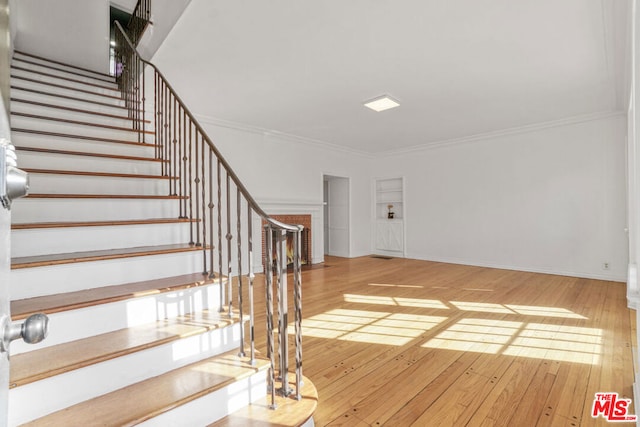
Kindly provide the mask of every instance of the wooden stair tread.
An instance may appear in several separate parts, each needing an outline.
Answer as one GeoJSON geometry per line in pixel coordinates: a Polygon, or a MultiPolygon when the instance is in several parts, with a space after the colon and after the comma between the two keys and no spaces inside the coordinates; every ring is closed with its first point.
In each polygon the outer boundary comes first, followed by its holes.
{"type": "Polygon", "coordinates": [[[29,173],[40,174],[76,175],[83,176],[108,177],[123,178],[153,179],[166,180],[175,180],[179,177],[171,176],[140,174],[114,173],[110,172],[97,172],[87,171],[65,170],[44,169],[32,168],[23,168],[23,170],[29,173]]]}
{"type": "MultiPolygon", "coordinates": [[[[47,103],[12,97],[10,100],[13,102],[28,104],[48,108],[59,109],[67,111],[93,115],[123,120],[133,120],[127,116],[123,116],[112,114],[96,111],[86,110],[82,109],[47,103]]],[[[152,121],[145,119],[146,120],[137,119],[142,122],[149,123],[152,121]]]]}
{"type": "Polygon", "coordinates": [[[29,57],[55,64],[60,65],[82,71],[109,78],[113,80],[114,78],[110,74],[97,71],[81,67],[71,64],[54,60],[33,54],[24,52],[16,49],[15,48],[14,53],[18,53],[20,55],[29,57]]]}
{"type": "Polygon", "coordinates": [[[171,224],[178,223],[182,223],[199,222],[195,219],[183,218],[152,218],[150,219],[126,220],[96,221],[54,222],[24,223],[11,224],[11,230],[39,229],[52,228],[92,227],[103,226],[137,225],[171,224]]]}
{"type": "Polygon", "coordinates": [[[63,76],[47,73],[43,71],[26,68],[15,65],[11,65],[11,70],[23,71],[44,76],[67,81],[74,83],[81,84],[108,90],[117,91],[119,90],[117,86],[114,85],[110,86],[106,86],[101,84],[93,83],[81,80],[63,76]]]}
{"type": "Polygon", "coordinates": [[[12,356],[10,371],[10,389],[67,372],[130,354],[191,336],[226,327],[238,321],[238,315],[230,318],[225,314],[207,310],[192,314],[185,315],[173,319],[163,320],[148,324],[128,328],[89,337],[12,356]]]}
{"type": "Polygon", "coordinates": [[[133,298],[208,285],[220,280],[218,278],[210,279],[207,275],[200,273],[192,273],[183,275],[117,285],[88,289],[72,292],[43,296],[11,301],[11,311],[13,320],[25,319],[32,314],[39,313],[51,314],[65,311],[121,301],[133,298]]]}
{"type": "Polygon", "coordinates": [[[121,155],[117,155],[106,153],[96,153],[76,151],[32,147],[16,146],[16,150],[41,153],[81,156],[97,157],[124,160],[141,161],[164,162],[168,162],[167,160],[163,160],[150,157],[129,156],[121,155]]]}
{"type": "Polygon", "coordinates": [[[120,96],[104,94],[105,93],[96,92],[76,87],[63,85],[55,83],[47,82],[40,80],[21,76],[17,76],[12,74],[10,77],[12,81],[17,80],[24,81],[32,83],[40,84],[49,87],[53,87],[71,91],[104,98],[120,101],[123,99],[120,96]]]}
{"type": "Polygon", "coordinates": [[[12,269],[30,268],[55,265],[116,259],[144,256],[196,251],[202,250],[202,247],[186,244],[173,244],[167,245],[127,248],[68,253],[42,255],[12,258],[12,269]]]}
{"type": "MultiPolygon", "coordinates": [[[[317,407],[318,400],[318,396],[316,388],[310,379],[303,376],[303,383],[301,393],[301,400],[296,400],[293,395],[288,397],[276,395],[277,410],[269,409],[270,400],[270,396],[263,397],[259,400],[236,411],[226,417],[211,424],[207,427],[264,427],[268,426],[289,427],[294,427],[302,425],[313,416],[317,407]]],[[[291,389],[295,389],[295,374],[289,372],[288,379],[291,389]]],[[[281,388],[281,382],[276,380],[276,389],[281,388]]]]}
{"type": "Polygon", "coordinates": [[[136,133],[143,133],[154,136],[155,132],[151,130],[147,130],[143,131],[134,129],[129,127],[125,127],[115,126],[98,123],[94,123],[54,117],[38,115],[34,114],[17,112],[12,112],[11,116],[30,118],[49,121],[54,121],[60,123],[64,123],[68,124],[84,126],[97,127],[105,129],[136,133]]]}
{"type": "Polygon", "coordinates": [[[34,89],[17,86],[12,83],[10,88],[13,90],[17,90],[48,96],[88,103],[104,106],[112,108],[117,108],[123,110],[127,110],[127,107],[123,105],[118,105],[113,103],[109,103],[92,100],[66,95],[58,94],[41,90],[34,89]]]}
{"type": "Polygon", "coordinates": [[[40,198],[63,199],[147,199],[151,200],[156,199],[160,200],[164,199],[169,200],[176,200],[187,199],[187,196],[174,196],[152,195],[133,195],[99,194],[45,194],[36,193],[30,194],[24,197],[27,199],[40,198]]]}
{"type": "Polygon", "coordinates": [[[134,425],[213,392],[237,381],[248,377],[268,367],[268,361],[258,358],[255,366],[251,366],[248,358],[236,357],[237,349],[229,352],[186,366],[78,404],[30,422],[24,425],[32,426],[95,425],[97,419],[101,425],[119,426],[134,425]]]}
{"type": "MultiPolygon", "coordinates": [[[[188,342],[209,338],[208,332],[238,324],[238,316],[229,317],[212,309],[191,314],[97,335],[12,356],[10,388],[25,386],[21,391],[29,390],[39,381],[53,381],[54,377],[67,373],[84,376],[91,370],[77,371],[94,365],[96,372],[112,374],[111,365],[128,356],[137,361],[157,355],[163,355],[180,340],[192,337],[188,342]]],[[[220,355],[208,358],[63,409],[24,425],[133,425],[143,422],[268,369],[270,363],[262,358],[252,364],[247,357],[239,358],[235,349],[220,355]]],[[[72,104],[61,99],[75,100],[112,107],[108,98],[122,100],[116,88],[105,87],[112,83],[84,82],[73,76],[59,76],[43,67],[36,71],[14,65],[14,71],[21,71],[13,79],[37,83],[36,89],[16,88],[58,98],[43,98],[46,102],[15,100],[34,106],[12,113],[16,122],[21,117],[77,126],[68,133],[64,128],[61,133],[39,130],[35,121],[11,131],[63,138],[140,145],[151,148],[157,145],[121,139],[136,139],[127,133],[115,134],[117,139],[80,135],[84,126],[138,133],[125,122],[98,120],[97,116],[124,119],[122,110],[101,109],[115,114],[102,113],[82,110],[82,106],[98,110],[88,104],[72,104]],[[72,96],[49,93],[45,86],[76,91],[72,96]],[[95,102],[81,99],[84,93],[104,98],[95,102]],[[88,116],[61,114],[63,110],[94,115],[88,116]],[[52,83],[43,81],[41,75],[61,80],[52,83]],[[69,104],[73,107],[50,105],[48,101],[69,104]],[[96,92],[97,88],[113,90],[107,93],[96,92]],[[61,111],[47,110],[43,108],[55,108],[61,111]]],[[[198,287],[226,281],[224,277],[212,279],[202,272],[185,275],[32,298],[11,302],[14,320],[23,319],[35,312],[55,313],[117,302],[128,303],[131,298],[142,297],[144,302],[150,302],[162,293],[171,292],[167,297],[198,287]]],[[[211,248],[187,244],[175,244],[20,257],[12,259],[12,269],[18,269],[176,253],[194,253],[211,248]]],[[[12,229],[32,229],[196,222],[198,220],[154,218],[146,220],[42,222],[12,225],[12,229]]],[[[148,179],[179,179],[174,177],[134,173],[93,172],[85,165],[79,170],[57,170],[44,163],[38,163],[45,167],[25,169],[28,173],[148,179]]],[[[189,199],[185,196],[97,194],[51,194],[38,193],[29,195],[30,199],[189,199]]],[[[100,157],[127,160],[162,161],[151,158],[22,147],[24,152],[100,157]]],[[[62,68],[64,62],[55,67],[31,61],[35,65],[50,68],[62,73],[75,74],[62,68]]],[[[35,145],[47,145],[41,138],[30,137],[35,145]]],[[[177,362],[173,364],[158,365],[171,370],[177,362]]],[[[279,403],[284,409],[290,405],[284,401],[279,403]]],[[[155,131],[145,130],[143,134],[154,135],[155,131]]],[[[145,149],[141,153],[145,155],[150,152],[145,149]]],[[[34,55],[39,60],[50,61],[34,55]]]]}
{"type": "Polygon", "coordinates": [[[58,67],[55,67],[51,65],[28,60],[23,58],[13,57],[13,62],[18,61],[27,64],[34,65],[53,70],[59,71],[65,73],[88,78],[93,79],[100,82],[109,83],[117,87],[114,77],[107,78],[96,76],[98,75],[93,76],[58,67]]]}
{"type": "Polygon", "coordinates": [[[13,132],[17,132],[51,136],[65,138],[86,140],[115,143],[132,145],[150,147],[156,147],[156,145],[148,143],[135,141],[121,140],[117,139],[83,135],[71,134],[56,132],[44,131],[32,129],[16,128],[12,128],[11,131],[13,132]]]}

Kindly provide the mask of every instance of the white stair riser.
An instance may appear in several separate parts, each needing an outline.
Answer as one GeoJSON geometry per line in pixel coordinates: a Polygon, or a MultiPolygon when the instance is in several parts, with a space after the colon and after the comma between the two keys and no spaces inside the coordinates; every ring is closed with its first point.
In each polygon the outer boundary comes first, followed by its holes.
{"type": "Polygon", "coordinates": [[[37,90],[66,96],[70,96],[117,106],[124,106],[124,100],[100,95],[97,91],[91,91],[93,90],[82,92],[85,89],[77,90],[71,85],[63,85],[66,87],[55,87],[42,82],[36,82],[19,79],[12,79],[12,84],[19,87],[37,90]]]}
{"type": "Polygon", "coordinates": [[[90,72],[85,72],[81,70],[61,64],[57,64],[31,57],[15,52],[13,57],[12,64],[20,67],[44,71],[45,72],[78,79],[82,79],[91,82],[103,83],[107,85],[111,84],[115,84],[115,79],[105,75],[97,75],[90,72]],[[110,80],[111,82],[103,81],[105,80],[110,80]],[[30,63],[23,62],[28,60],[30,63]],[[52,69],[51,67],[53,67],[59,70],[52,69]],[[41,65],[35,65],[31,63],[39,64],[41,65]],[[58,71],[60,70],[66,70],[67,71],[58,71]]]}
{"type": "MultiPolygon", "coordinates": [[[[10,420],[8,425],[18,425],[75,404],[167,372],[215,355],[231,350],[239,345],[239,323],[231,327],[219,329],[206,333],[181,339],[177,341],[92,365],[12,389],[9,393],[10,420]],[[35,400],[39,405],[32,405],[35,400]]],[[[266,388],[263,382],[262,397],[266,394],[266,388]]],[[[245,401],[243,406],[249,403],[245,401]]]]}
{"type": "Polygon", "coordinates": [[[116,194],[145,195],[169,195],[170,187],[170,180],[164,179],[131,178],[119,177],[85,176],[77,175],[47,174],[37,173],[29,173],[30,183],[30,192],[34,193],[57,194],[116,194]]]}
{"type": "MultiPolygon", "coordinates": [[[[115,80],[108,81],[84,75],[71,73],[43,66],[31,64],[20,61],[14,61],[12,64],[12,73],[27,73],[23,70],[17,70],[16,67],[28,70],[32,72],[49,74],[56,77],[48,77],[51,78],[60,78],[57,83],[66,79],[72,79],[83,82],[87,84],[92,84],[99,85],[112,90],[116,91],[118,90],[118,86],[115,80]]],[[[77,84],[77,83],[67,81],[68,85],[72,83],[77,84]]]]}
{"type": "Polygon", "coordinates": [[[11,237],[11,257],[18,257],[42,255],[58,253],[65,253],[147,246],[185,243],[189,243],[190,235],[189,224],[183,223],[168,224],[100,226],[94,227],[68,227],[35,229],[13,230],[11,237]]]}
{"type": "MultiPolygon", "coordinates": [[[[101,138],[112,139],[121,141],[138,142],[138,132],[127,129],[125,130],[104,128],[102,127],[81,125],[66,123],[61,121],[49,120],[11,115],[11,124],[13,128],[30,129],[41,131],[76,135],[101,138]]],[[[153,135],[147,134],[142,134],[140,139],[153,144],[154,139],[153,135]]]]}
{"type": "Polygon", "coordinates": [[[19,167],[24,168],[57,169],[68,170],[78,169],[88,171],[116,173],[147,174],[156,175],[161,173],[161,164],[158,162],[105,158],[88,156],[68,155],[63,155],[51,153],[32,152],[19,150],[17,152],[19,167]]]}
{"type": "MultiPolygon", "coordinates": [[[[53,95],[41,94],[19,89],[22,85],[14,83],[18,88],[11,88],[11,97],[50,104],[82,109],[92,111],[118,115],[127,114],[127,109],[117,105],[107,100],[99,104],[72,99],[68,99],[53,95]]],[[[39,89],[46,93],[51,93],[51,91],[44,89],[39,89]]],[[[75,96],[75,98],[84,99],[82,96],[75,96]]]]}
{"type": "MultiPolygon", "coordinates": [[[[217,283],[205,286],[195,287],[174,291],[135,297],[126,300],[56,313],[49,314],[50,323],[49,334],[43,342],[36,344],[27,344],[21,340],[14,341],[11,346],[11,354],[19,354],[118,330],[150,323],[160,320],[169,319],[204,310],[218,312],[220,298],[219,294],[220,288],[217,283]]],[[[222,286],[227,286],[225,281],[222,286]]]]}
{"type": "MultiPolygon", "coordinates": [[[[9,425],[17,425],[103,394],[238,347],[241,326],[236,324],[101,362],[12,389],[10,393],[9,425]]],[[[108,332],[207,309],[218,311],[220,284],[213,285],[138,297],[121,301],[51,314],[50,335],[43,343],[32,346],[17,341],[11,348],[14,355],[108,332]]],[[[11,299],[20,299],[160,278],[204,271],[204,266],[203,251],[157,255],[12,270],[11,299]]],[[[13,257],[188,242],[189,224],[167,224],[26,230],[13,231],[13,257]]],[[[178,216],[180,202],[176,200],[106,199],[27,199],[16,202],[13,209],[14,222],[125,220],[178,216]]],[[[262,371],[149,420],[143,425],[202,425],[210,423],[266,395],[266,370],[262,371]]],[[[164,180],[43,174],[31,173],[31,193],[126,194],[168,194],[169,182],[164,180]]],[[[160,173],[160,164],[154,163],[22,152],[18,155],[21,167],[32,168],[153,174],[160,173]]],[[[145,157],[153,157],[155,148],[68,138],[57,138],[14,132],[12,136],[15,145],[22,146],[145,157]]],[[[12,127],[137,142],[137,133],[17,116],[12,116],[12,127]]],[[[114,95],[118,92],[62,80],[14,69],[14,73],[43,83],[14,79],[15,85],[113,105],[124,105],[121,100],[89,94],[77,90],[50,87],[46,81],[93,92],[114,95]]],[[[132,125],[128,120],[114,119],[14,102],[12,111],[128,128],[132,125]]],[[[123,116],[127,110],[12,89],[13,97],[123,116]]],[[[65,75],[72,79],[85,81],[83,77],[14,61],[19,67],[39,69],[46,73],[65,75]]],[[[101,86],[113,86],[108,83],[98,82],[101,86]]],[[[153,119],[153,112],[147,112],[147,117],[153,119]]],[[[153,142],[150,134],[144,140],[153,142]]]]}
{"type": "MultiPolygon", "coordinates": [[[[122,112],[119,116],[124,118],[116,118],[83,112],[73,111],[52,107],[31,104],[23,102],[13,101],[11,107],[11,113],[24,113],[71,120],[87,122],[119,127],[132,128],[132,120],[127,118],[126,112],[122,112]]],[[[150,131],[151,125],[147,123],[145,126],[150,131]]]]}
{"type": "Polygon", "coordinates": [[[203,259],[202,252],[192,252],[135,257],[100,261],[84,262],[32,268],[15,269],[11,271],[11,285],[10,294],[12,299],[21,299],[101,287],[124,283],[128,283],[181,275],[196,272],[203,271],[203,259]]]}
{"type": "Polygon", "coordinates": [[[179,214],[179,204],[178,200],[109,199],[54,199],[25,198],[18,200],[12,204],[12,222],[17,223],[73,221],[93,221],[126,220],[154,218],[177,218],[179,214]]]}
{"type": "MultiPolygon", "coordinates": [[[[12,142],[16,146],[61,150],[118,155],[153,158],[155,153],[155,147],[147,145],[137,144],[126,144],[104,141],[99,141],[75,138],[68,138],[55,136],[32,134],[24,132],[14,131],[12,134],[12,142]]],[[[133,138],[129,141],[135,141],[133,138]]]]}
{"type": "Polygon", "coordinates": [[[138,424],[139,426],[150,427],[183,426],[201,426],[210,424],[264,397],[267,389],[266,380],[266,370],[263,370],[249,377],[235,382],[223,388],[164,413],[138,424]]]}
{"type": "MultiPolygon", "coordinates": [[[[103,85],[99,83],[70,81],[66,79],[83,80],[79,78],[77,79],[71,75],[62,77],[52,77],[38,72],[12,68],[11,73],[12,77],[22,77],[38,81],[47,84],[51,83],[57,85],[67,86],[111,96],[120,96],[120,92],[117,87],[106,88],[110,85],[108,84],[103,85]]],[[[47,74],[54,74],[47,71],[43,72],[47,74]]]]}

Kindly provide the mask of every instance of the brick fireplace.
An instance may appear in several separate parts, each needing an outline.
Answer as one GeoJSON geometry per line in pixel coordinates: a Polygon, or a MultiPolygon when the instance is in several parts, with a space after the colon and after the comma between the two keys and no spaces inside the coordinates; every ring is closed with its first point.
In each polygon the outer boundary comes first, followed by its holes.
{"type": "MultiPolygon", "coordinates": [[[[298,225],[302,225],[304,228],[301,238],[301,265],[311,265],[312,259],[312,235],[311,231],[312,217],[310,214],[280,214],[278,215],[270,215],[273,219],[287,224],[298,225]]],[[[262,253],[266,255],[266,245],[264,232],[262,235],[262,253]]],[[[292,244],[291,237],[288,235],[287,244],[287,252],[288,254],[292,244]]],[[[262,264],[265,265],[266,257],[263,256],[262,264]]],[[[265,224],[263,220],[263,227],[265,224]]]]}

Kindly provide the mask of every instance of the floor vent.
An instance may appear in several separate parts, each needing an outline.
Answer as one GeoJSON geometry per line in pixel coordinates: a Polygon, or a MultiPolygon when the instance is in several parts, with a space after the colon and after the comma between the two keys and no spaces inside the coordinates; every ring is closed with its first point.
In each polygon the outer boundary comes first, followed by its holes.
{"type": "Polygon", "coordinates": [[[378,255],[371,255],[371,258],[375,258],[380,259],[389,260],[393,259],[393,257],[378,255]]]}

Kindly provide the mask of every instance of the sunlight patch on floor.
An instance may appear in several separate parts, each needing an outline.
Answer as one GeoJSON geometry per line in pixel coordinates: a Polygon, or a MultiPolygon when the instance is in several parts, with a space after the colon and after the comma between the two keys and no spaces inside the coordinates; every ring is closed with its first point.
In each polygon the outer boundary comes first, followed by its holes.
{"type": "Polygon", "coordinates": [[[463,311],[473,311],[489,313],[512,314],[518,314],[532,316],[580,319],[587,319],[585,317],[567,309],[558,307],[520,305],[478,302],[456,301],[449,301],[450,304],[463,311]]]}
{"type": "Polygon", "coordinates": [[[404,345],[446,320],[446,317],[411,314],[379,312],[337,309],[304,319],[302,327],[302,332],[304,336],[335,339],[367,343],[399,346],[404,345]],[[366,316],[360,316],[366,312],[366,316]]]}
{"type": "Polygon", "coordinates": [[[456,324],[466,328],[477,327],[483,331],[489,328],[494,333],[511,334],[514,329],[522,328],[523,322],[519,321],[513,321],[485,319],[465,318],[456,324]]]}
{"type": "Polygon", "coordinates": [[[507,344],[523,325],[523,322],[502,321],[483,319],[462,319],[424,344],[423,347],[445,349],[453,349],[467,351],[496,354],[507,344]]]}
{"type": "Polygon", "coordinates": [[[536,306],[506,304],[505,307],[510,309],[519,314],[534,316],[567,318],[582,319],[586,319],[586,317],[582,316],[567,309],[558,307],[536,306]]]}
{"type": "Polygon", "coordinates": [[[522,331],[521,336],[557,339],[579,343],[602,344],[602,329],[598,328],[581,327],[538,323],[528,323],[526,328],[522,331]]]}
{"type": "Polygon", "coordinates": [[[364,295],[344,294],[344,298],[345,302],[361,303],[368,304],[413,307],[444,309],[450,309],[444,303],[438,300],[414,298],[393,297],[364,295]]]}
{"type": "Polygon", "coordinates": [[[456,339],[435,338],[428,341],[423,347],[428,348],[462,351],[466,351],[490,354],[496,354],[503,348],[503,344],[498,344],[479,341],[475,341],[456,339]]]}
{"type": "Polygon", "coordinates": [[[371,283],[370,282],[369,286],[386,287],[390,287],[409,288],[424,288],[424,286],[416,285],[387,284],[371,283]]]}
{"type": "Polygon", "coordinates": [[[586,328],[547,324],[517,322],[485,319],[463,319],[437,335],[425,343],[422,347],[441,349],[478,352],[511,356],[535,358],[584,364],[597,364],[602,350],[602,330],[597,328],[586,328]]]}
{"type": "Polygon", "coordinates": [[[517,355],[521,357],[527,357],[542,358],[547,360],[564,361],[585,364],[598,364],[602,350],[602,330],[598,328],[591,328],[556,325],[529,323],[513,341],[503,354],[508,355],[517,355]]]}
{"type": "Polygon", "coordinates": [[[475,352],[588,364],[598,364],[602,351],[603,333],[602,329],[548,323],[526,322],[528,316],[538,317],[576,319],[588,319],[566,308],[483,302],[456,301],[372,295],[344,294],[344,301],[348,303],[402,307],[406,307],[415,312],[415,308],[434,309],[459,310],[465,312],[487,313],[487,317],[498,315],[504,319],[481,318],[463,318],[429,338],[426,333],[445,322],[450,316],[435,316],[418,314],[349,309],[335,309],[303,319],[302,331],[305,336],[375,344],[401,346],[417,339],[428,339],[420,346],[428,348],[475,352]]]}
{"type": "Polygon", "coordinates": [[[450,303],[460,310],[465,311],[474,311],[490,313],[496,313],[515,314],[515,312],[501,304],[491,303],[473,302],[451,301],[450,303]]]}

